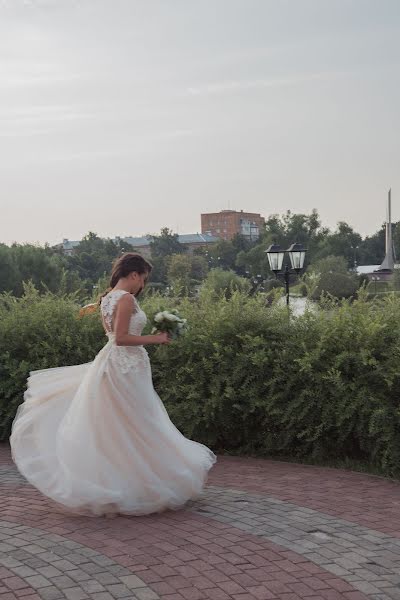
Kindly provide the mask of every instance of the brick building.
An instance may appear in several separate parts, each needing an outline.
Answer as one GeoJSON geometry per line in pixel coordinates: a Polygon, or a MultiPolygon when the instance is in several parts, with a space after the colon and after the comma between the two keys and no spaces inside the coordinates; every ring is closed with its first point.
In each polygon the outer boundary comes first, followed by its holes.
{"type": "Polygon", "coordinates": [[[232,239],[236,234],[240,234],[250,240],[254,240],[258,239],[261,231],[264,227],[265,223],[265,219],[260,214],[254,213],[248,213],[243,211],[225,210],[220,211],[222,212],[214,213],[201,214],[201,221],[202,233],[206,235],[213,235],[228,240],[232,239]]]}

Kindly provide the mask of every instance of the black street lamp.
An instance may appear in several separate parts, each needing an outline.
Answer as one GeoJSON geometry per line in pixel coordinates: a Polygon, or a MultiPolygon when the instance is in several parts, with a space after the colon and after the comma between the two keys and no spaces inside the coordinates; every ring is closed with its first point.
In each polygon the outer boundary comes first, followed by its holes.
{"type": "Polygon", "coordinates": [[[221,257],[219,256],[215,258],[210,254],[208,250],[206,250],[205,253],[205,257],[207,261],[210,268],[213,268],[214,262],[218,266],[220,265],[221,257]]]}
{"type": "Polygon", "coordinates": [[[263,276],[261,274],[257,274],[257,275],[251,277],[249,271],[246,271],[246,275],[249,279],[252,286],[251,294],[255,294],[257,290],[263,290],[262,283],[263,285],[264,280],[263,276]]]}
{"type": "Polygon", "coordinates": [[[357,245],[353,246],[352,244],[351,246],[351,250],[355,251],[354,252],[353,266],[355,273],[357,270],[358,263],[357,260],[357,251],[359,248],[359,246],[357,245]]]}
{"type": "Polygon", "coordinates": [[[279,245],[273,244],[265,251],[268,257],[270,268],[274,272],[276,277],[283,277],[285,283],[286,295],[286,303],[289,307],[289,297],[290,274],[294,273],[298,274],[303,270],[304,265],[306,250],[301,243],[294,243],[284,252],[279,245]],[[284,271],[282,271],[283,263],[285,257],[285,253],[289,254],[292,270],[290,270],[288,264],[285,265],[284,271]]]}
{"type": "Polygon", "coordinates": [[[380,277],[378,276],[372,276],[371,279],[375,284],[375,295],[377,295],[377,282],[380,281],[380,277]]]}

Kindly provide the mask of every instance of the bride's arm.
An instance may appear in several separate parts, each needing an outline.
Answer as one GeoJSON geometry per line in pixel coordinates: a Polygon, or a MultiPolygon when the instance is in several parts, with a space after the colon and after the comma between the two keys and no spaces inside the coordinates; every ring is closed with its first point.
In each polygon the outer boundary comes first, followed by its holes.
{"type": "Polygon", "coordinates": [[[116,345],[121,346],[133,346],[155,344],[162,344],[170,342],[167,333],[152,335],[137,336],[128,334],[130,321],[132,314],[132,306],[133,300],[130,294],[124,294],[118,303],[115,312],[113,327],[116,345]]]}

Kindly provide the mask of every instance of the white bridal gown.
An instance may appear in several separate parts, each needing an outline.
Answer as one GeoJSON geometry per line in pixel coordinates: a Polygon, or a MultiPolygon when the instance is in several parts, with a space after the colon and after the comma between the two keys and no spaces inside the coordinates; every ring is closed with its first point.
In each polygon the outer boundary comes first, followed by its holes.
{"type": "MultiPolygon", "coordinates": [[[[184,437],[173,424],[153,386],[148,354],[143,346],[129,347],[116,345],[112,329],[113,315],[118,302],[126,291],[116,289],[103,298],[101,309],[109,340],[92,363],[31,372],[24,402],[19,408],[14,422],[10,441],[14,461],[24,477],[44,494],[73,511],[81,514],[100,515],[116,513],[138,515],[153,513],[167,508],[176,509],[201,493],[208,473],[217,458],[207,447],[184,437]]],[[[132,315],[129,327],[129,334],[140,335],[147,319],[132,295],[132,315]]]]}

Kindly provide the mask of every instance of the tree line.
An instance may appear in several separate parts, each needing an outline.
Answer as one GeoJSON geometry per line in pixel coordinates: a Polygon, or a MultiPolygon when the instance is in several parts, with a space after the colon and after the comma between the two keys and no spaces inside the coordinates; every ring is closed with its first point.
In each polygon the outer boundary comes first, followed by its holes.
{"type": "MultiPolygon", "coordinates": [[[[335,231],[323,226],[316,209],[309,214],[303,214],[287,212],[283,215],[272,215],[266,221],[265,227],[257,241],[251,242],[239,234],[229,241],[221,240],[207,248],[198,248],[191,254],[178,240],[178,235],[164,227],[159,235],[151,236],[151,258],[154,268],[151,280],[154,287],[166,288],[177,282],[186,288],[204,281],[210,270],[231,271],[232,275],[250,278],[260,276],[264,279],[272,278],[265,250],[272,243],[277,243],[285,249],[295,242],[303,243],[307,249],[307,264],[309,268],[330,257],[341,257],[340,271],[344,264],[350,271],[356,264],[380,264],[384,256],[385,237],[384,226],[371,236],[363,237],[345,222],[339,222],[335,231]]],[[[29,244],[0,245],[0,292],[8,292],[18,297],[22,295],[25,282],[31,281],[38,290],[64,294],[74,293],[83,298],[93,298],[107,286],[108,275],[113,262],[122,252],[136,250],[123,240],[104,239],[90,231],[82,240],[71,255],[65,255],[60,247],[41,246],[29,244]]],[[[400,228],[394,225],[393,236],[395,248],[400,254],[400,228]]]]}

